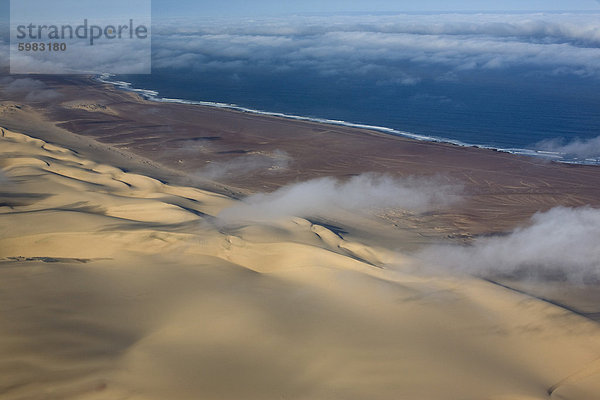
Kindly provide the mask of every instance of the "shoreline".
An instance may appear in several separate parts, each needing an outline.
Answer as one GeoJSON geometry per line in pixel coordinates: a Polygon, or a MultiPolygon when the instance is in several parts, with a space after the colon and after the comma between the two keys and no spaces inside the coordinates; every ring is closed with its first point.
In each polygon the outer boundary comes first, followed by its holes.
{"type": "Polygon", "coordinates": [[[377,125],[364,124],[332,119],[289,114],[278,112],[260,110],[228,103],[160,97],[159,92],[151,89],[135,88],[130,82],[110,80],[115,74],[101,74],[90,77],[93,81],[111,85],[117,89],[136,94],[145,100],[158,103],[196,105],[245,113],[255,115],[276,117],[291,120],[310,122],[334,126],[339,126],[372,131],[411,139],[419,141],[482,149],[521,156],[534,157],[545,160],[564,164],[594,166],[600,166],[600,159],[590,159],[582,160],[565,158],[566,154],[552,151],[521,148],[505,148],[482,144],[468,143],[458,140],[433,136],[429,136],[377,125]]]}

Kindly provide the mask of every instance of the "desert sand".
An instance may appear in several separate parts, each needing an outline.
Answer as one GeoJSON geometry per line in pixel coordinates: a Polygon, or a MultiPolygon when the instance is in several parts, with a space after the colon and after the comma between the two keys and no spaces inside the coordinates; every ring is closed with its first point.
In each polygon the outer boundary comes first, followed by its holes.
{"type": "Polygon", "coordinates": [[[68,148],[3,128],[0,139],[1,202],[0,213],[0,399],[335,399],[487,399],[492,400],[597,399],[600,392],[600,327],[593,321],[549,303],[476,278],[419,272],[412,267],[411,257],[396,248],[369,245],[357,232],[350,238],[309,220],[292,216],[261,222],[221,223],[218,215],[241,201],[226,194],[190,186],[166,183],[153,177],[127,171],[68,148]]]}
{"type": "Polygon", "coordinates": [[[481,149],[422,142],[364,130],[188,105],[154,103],[83,77],[31,76],[20,82],[21,91],[0,91],[0,399],[232,399],[532,400],[537,399],[600,399],[600,336],[597,282],[583,287],[556,280],[528,281],[496,277],[490,280],[423,266],[414,256],[417,249],[437,243],[468,244],[480,237],[499,237],[527,222],[534,213],[557,207],[600,206],[600,174],[597,167],[565,165],[481,149]],[[327,177],[350,180],[365,173],[384,173],[397,178],[420,176],[461,187],[462,201],[419,212],[398,207],[381,212],[345,212],[323,218],[283,213],[264,219],[247,204],[248,195],[260,195],[291,184],[327,177]],[[235,218],[240,208],[248,218],[235,218]]]}

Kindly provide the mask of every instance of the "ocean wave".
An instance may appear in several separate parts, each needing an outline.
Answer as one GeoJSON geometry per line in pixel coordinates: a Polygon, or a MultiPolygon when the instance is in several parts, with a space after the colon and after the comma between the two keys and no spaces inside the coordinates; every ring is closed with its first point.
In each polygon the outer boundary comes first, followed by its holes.
{"type": "Polygon", "coordinates": [[[600,165],[600,158],[587,158],[583,159],[570,157],[567,153],[549,151],[540,149],[510,148],[500,148],[489,145],[468,143],[448,138],[444,138],[413,133],[392,128],[324,118],[312,117],[260,110],[227,103],[204,101],[196,101],[183,99],[160,97],[158,91],[146,89],[134,88],[130,82],[114,80],[115,74],[104,73],[96,76],[95,80],[106,84],[110,84],[121,90],[133,92],[147,100],[162,103],[173,103],[204,106],[232,110],[252,114],[278,117],[287,119],[304,121],[369,130],[423,141],[450,144],[463,147],[473,147],[486,149],[518,155],[544,158],[551,161],[571,164],[590,165],[600,165]]]}

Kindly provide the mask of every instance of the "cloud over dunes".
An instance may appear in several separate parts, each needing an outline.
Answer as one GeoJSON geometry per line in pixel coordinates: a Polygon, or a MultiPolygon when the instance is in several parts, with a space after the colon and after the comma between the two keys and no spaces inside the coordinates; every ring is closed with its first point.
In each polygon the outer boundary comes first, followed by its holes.
{"type": "Polygon", "coordinates": [[[7,77],[0,80],[0,92],[9,95],[14,95],[23,96],[28,101],[48,101],[62,96],[62,94],[55,90],[48,88],[46,84],[41,81],[29,78],[15,78],[7,77]]]}
{"type": "Polygon", "coordinates": [[[292,216],[299,217],[330,216],[341,210],[355,212],[366,212],[397,208],[415,211],[425,211],[443,207],[460,200],[460,187],[444,183],[441,179],[423,178],[406,178],[400,179],[383,175],[363,174],[343,181],[332,178],[321,178],[285,186],[271,193],[251,195],[234,207],[223,210],[218,216],[222,221],[235,223],[240,222],[273,220],[292,216]]]}
{"type": "Polygon", "coordinates": [[[539,213],[533,216],[529,225],[520,228],[505,236],[477,239],[471,246],[435,246],[426,249],[416,256],[432,267],[489,277],[506,276],[535,279],[546,279],[551,278],[568,279],[576,283],[600,279],[600,210],[591,208],[567,208],[559,207],[544,213],[539,213]]]}
{"type": "Polygon", "coordinates": [[[413,84],[422,78],[416,72],[407,70],[407,65],[434,66],[450,71],[520,67],[538,67],[564,73],[597,75],[600,71],[600,28],[597,23],[598,15],[568,14],[440,14],[432,15],[339,16],[335,17],[292,17],[279,19],[226,21],[197,23],[182,21],[175,23],[159,23],[154,30],[154,66],[158,68],[188,68],[192,66],[199,70],[218,68],[234,70],[252,67],[262,68],[267,67],[273,70],[311,69],[323,74],[375,74],[381,79],[400,75],[399,83],[413,84]]]}

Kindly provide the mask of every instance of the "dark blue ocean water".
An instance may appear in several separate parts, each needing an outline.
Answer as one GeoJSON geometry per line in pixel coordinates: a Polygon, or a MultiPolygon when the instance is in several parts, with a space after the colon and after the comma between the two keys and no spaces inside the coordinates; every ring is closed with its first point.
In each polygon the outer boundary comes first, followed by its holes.
{"type": "Polygon", "coordinates": [[[216,71],[199,73],[190,70],[156,70],[149,76],[119,76],[110,78],[129,82],[136,88],[150,89],[159,92],[159,97],[214,102],[230,103],[257,110],[318,118],[323,118],[386,127],[434,138],[458,141],[466,144],[487,146],[502,149],[537,149],[540,141],[562,138],[566,142],[576,139],[590,139],[600,135],[600,81],[594,78],[565,75],[539,74],[534,71],[514,70],[466,72],[454,75],[451,79],[438,79],[435,71],[428,71],[430,78],[413,85],[403,85],[381,82],[374,77],[370,79],[352,79],[348,77],[323,76],[309,71],[278,72],[248,69],[234,74],[216,71]]]}

